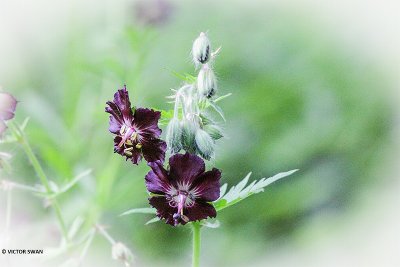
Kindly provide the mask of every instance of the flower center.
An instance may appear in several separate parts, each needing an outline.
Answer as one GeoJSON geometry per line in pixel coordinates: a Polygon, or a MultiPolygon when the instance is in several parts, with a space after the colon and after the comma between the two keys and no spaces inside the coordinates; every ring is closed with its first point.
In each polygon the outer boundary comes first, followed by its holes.
{"type": "Polygon", "coordinates": [[[137,149],[141,149],[142,145],[139,141],[138,139],[139,139],[138,133],[132,126],[128,126],[124,124],[121,128],[120,130],[120,134],[122,138],[119,144],[118,143],[118,147],[120,147],[125,144],[128,148],[124,149],[124,153],[128,155],[132,155],[131,151],[133,150],[133,146],[134,144],[137,149]]]}
{"type": "Polygon", "coordinates": [[[193,194],[185,190],[177,190],[174,195],[171,196],[169,201],[169,205],[172,207],[177,208],[177,212],[173,215],[176,225],[177,224],[181,221],[188,222],[189,218],[188,217],[184,215],[184,209],[187,208],[193,207],[195,203],[195,198],[193,194]]]}

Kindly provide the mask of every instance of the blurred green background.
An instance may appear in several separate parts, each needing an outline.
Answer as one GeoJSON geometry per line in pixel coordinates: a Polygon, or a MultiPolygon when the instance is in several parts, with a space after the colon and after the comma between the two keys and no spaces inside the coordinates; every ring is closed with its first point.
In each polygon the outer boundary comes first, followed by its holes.
{"type": "MultiPolygon", "coordinates": [[[[73,11],[60,27],[47,35],[39,29],[46,38],[36,40],[34,31],[29,42],[14,48],[22,58],[18,71],[0,79],[4,89],[13,93],[19,101],[17,121],[31,117],[26,132],[49,177],[58,184],[66,181],[88,167],[94,172],[60,199],[68,224],[78,215],[86,217],[86,228],[97,222],[110,226],[109,232],[132,248],[139,264],[146,266],[161,266],[178,263],[183,266],[190,261],[191,238],[190,230],[182,227],[174,229],[162,223],[143,226],[152,217],[147,215],[118,216],[129,208],[148,207],[143,177],[149,168],[143,163],[136,167],[113,153],[113,141],[108,129],[108,116],[104,111],[105,103],[125,82],[135,105],[171,109],[165,97],[170,95],[170,88],[176,88],[182,83],[170,71],[196,73],[190,61],[191,43],[201,31],[207,31],[214,47],[223,46],[214,66],[219,79],[220,94],[233,93],[230,97],[220,103],[228,122],[221,122],[227,137],[218,143],[216,158],[207,165],[219,167],[223,173],[223,181],[233,186],[251,171],[253,180],[271,176],[276,173],[298,168],[299,172],[269,187],[266,191],[218,214],[221,228],[204,230],[202,259],[205,266],[244,266],[270,249],[283,244],[300,241],[302,227],[321,214],[332,213],[342,217],[356,195],[375,185],[377,171],[388,156],[393,115],[385,91],[389,86],[383,73],[365,57],[358,56],[305,12],[260,2],[256,5],[243,2],[177,1],[164,0],[108,3],[94,7],[89,17],[73,11]]],[[[12,177],[22,183],[33,184],[38,181],[20,148],[3,146],[14,153],[12,177]]],[[[21,203],[28,206],[35,221],[52,215],[30,196],[20,194],[21,203]]],[[[105,240],[95,238],[96,251],[107,250],[105,240]]],[[[98,262],[109,262],[109,253],[95,253],[98,262]]]]}

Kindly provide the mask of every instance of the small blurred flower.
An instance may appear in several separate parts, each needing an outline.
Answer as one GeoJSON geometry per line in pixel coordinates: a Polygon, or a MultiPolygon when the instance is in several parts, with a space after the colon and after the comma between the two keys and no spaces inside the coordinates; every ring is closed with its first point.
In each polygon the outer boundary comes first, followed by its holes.
{"type": "Polygon", "coordinates": [[[116,260],[123,261],[126,266],[130,266],[130,264],[133,260],[133,254],[123,243],[117,242],[113,244],[112,249],[112,258],[116,260]]]}
{"type": "Polygon", "coordinates": [[[3,189],[1,190],[7,191],[12,190],[13,186],[13,183],[6,180],[1,180],[0,183],[0,189],[3,189]]]}
{"type": "Polygon", "coordinates": [[[156,26],[161,25],[167,22],[170,17],[173,10],[173,6],[169,1],[165,0],[140,0],[135,2],[134,6],[135,16],[137,22],[143,25],[148,26],[146,25],[156,26]]]}
{"type": "Polygon", "coordinates": [[[137,108],[136,110],[132,111],[131,105],[126,87],[123,88],[117,91],[114,95],[114,100],[106,103],[108,105],[105,110],[106,112],[111,114],[109,131],[116,135],[114,139],[114,151],[131,160],[135,165],[144,157],[146,161],[151,162],[159,160],[163,162],[165,158],[165,152],[167,146],[165,142],[159,139],[162,130],[158,126],[158,122],[162,113],[146,108],[137,108]]]}
{"type": "Polygon", "coordinates": [[[165,219],[167,224],[177,226],[179,223],[183,225],[191,221],[195,221],[205,219],[208,217],[216,217],[216,209],[209,203],[218,199],[220,195],[220,180],[221,174],[220,170],[214,168],[210,171],[205,172],[205,165],[203,160],[198,156],[187,153],[173,155],[169,160],[170,170],[165,170],[161,162],[153,162],[148,165],[153,169],[145,176],[147,191],[158,195],[150,198],[149,202],[153,207],[157,209],[157,216],[162,219],[165,219]]]}
{"type": "Polygon", "coordinates": [[[204,32],[201,32],[199,36],[194,42],[192,48],[192,52],[193,60],[196,65],[203,64],[207,63],[209,61],[211,53],[211,45],[209,40],[207,36],[204,32]]]}
{"type": "Polygon", "coordinates": [[[0,137],[7,128],[5,121],[13,118],[15,114],[14,113],[16,109],[17,101],[11,94],[3,92],[0,92],[0,137]]]}
{"type": "Polygon", "coordinates": [[[197,79],[197,87],[200,97],[204,97],[209,98],[213,97],[216,93],[217,89],[217,80],[213,70],[207,64],[202,66],[201,70],[199,72],[197,79]]]}

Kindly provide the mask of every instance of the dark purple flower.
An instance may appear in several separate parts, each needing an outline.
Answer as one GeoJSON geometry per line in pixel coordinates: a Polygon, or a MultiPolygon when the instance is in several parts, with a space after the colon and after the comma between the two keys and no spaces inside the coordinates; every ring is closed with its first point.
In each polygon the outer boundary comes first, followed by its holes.
{"type": "Polygon", "coordinates": [[[166,171],[160,161],[149,163],[149,166],[153,169],[145,176],[147,191],[157,195],[150,198],[149,202],[153,207],[157,209],[157,216],[162,219],[165,219],[167,224],[175,226],[180,223],[184,225],[189,222],[205,219],[208,217],[216,217],[216,211],[212,204],[207,203],[218,199],[220,195],[220,181],[221,173],[218,169],[214,168],[210,171],[205,172],[205,165],[203,160],[199,156],[187,153],[185,154],[176,154],[169,158],[169,163],[170,169],[166,171]]]}
{"type": "Polygon", "coordinates": [[[162,130],[157,125],[161,115],[161,113],[147,108],[138,108],[132,111],[131,104],[129,98],[128,92],[125,85],[124,88],[117,91],[114,95],[114,100],[106,103],[108,105],[105,109],[106,112],[111,114],[109,125],[109,131],[116,135],[114,139],[114,151],[131,160],[135,165],[144,157],[146,161],[150,162],[159,161],[163,162],[165,158],[165,152],[167,146],[165,142],[159,139],[162,130]]]}
{"type": "Polygon", "coordinates": [[[147,26],[161,26],[167,22],[171,15],[173,10],[173,6],[170,1],[166,0],[138,0],[140,1],[135,1],[134,5],[135,17],[137,22],[142,25],[147,26]]]}
{"type": "Polygon", "coordinates": [[[8,93],[0,92],[0,137],[4,131],[5,131],[7,127],[5,123],[6,120],[9,120],[13,118],[17,103],[17,101],[12,95],[8,93]]]}

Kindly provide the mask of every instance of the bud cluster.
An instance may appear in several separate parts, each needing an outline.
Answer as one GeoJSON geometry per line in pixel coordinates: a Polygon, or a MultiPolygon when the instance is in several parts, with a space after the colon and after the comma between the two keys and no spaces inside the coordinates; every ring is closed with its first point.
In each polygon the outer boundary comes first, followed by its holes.
{"type": "Polygon", "coordinates": [[[207,36],[204,32],[201,32],[198,38],[194,41],[192,49],[192,55],[195,66],[198,67],[200,66],[200,71],[199,71],[196,84],[199,96],[210,99],[216,94],[217,90],[217,80],[211,65],[212,61],[215,57],[216,53],[218,53],[218,50],[214,53],[211,52],[211,44],[207,36]]]}
{"type": "Polygon", "coordinates": [[[192,56],[196,67],[201,67],[195,82],[186,84],[176,91],[174,96],[175,100],[174,115],[168,125],[166,139],[169,150],[173,153],[177,153],[182,149],[190,153],[199,155],[208,160],[214,155],[215,145],[215,141],[223,137],[222,131],[216,123],[206,114],[205,110],[213,100],[213,98],[216,94],[217,90],[217,81],[211,63],[218,51],[212,53],[210,42],[206,34],[202,32],[193,44],[192,51],[192,56]]]}

